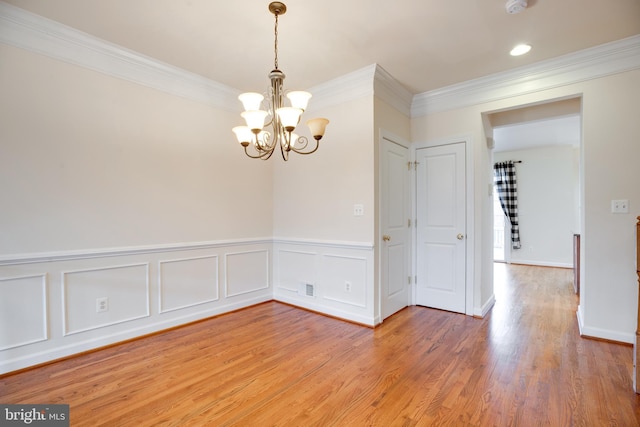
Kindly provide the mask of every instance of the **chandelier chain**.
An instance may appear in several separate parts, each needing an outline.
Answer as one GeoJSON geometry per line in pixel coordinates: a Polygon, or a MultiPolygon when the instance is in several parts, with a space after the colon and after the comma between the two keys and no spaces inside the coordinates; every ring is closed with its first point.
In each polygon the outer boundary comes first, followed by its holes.
{"type": "Polygon", "coordinates": [[[274,63],[275,69],[278,69],[278,15],[276,12],[275,16],[274,41],[274,63]]]}

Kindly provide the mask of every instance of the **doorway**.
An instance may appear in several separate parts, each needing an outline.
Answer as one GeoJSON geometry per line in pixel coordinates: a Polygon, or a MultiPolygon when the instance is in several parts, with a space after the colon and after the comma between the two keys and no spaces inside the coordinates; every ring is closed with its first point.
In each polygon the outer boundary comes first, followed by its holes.
{"type": "Polygon", "coordinates": [[[496,200],[494,187],[493,215],[494,261],[552,267],[573,268],[573,237],[581,228],[581,181],[580,177],[581,115],[581,97],[546,102],[488,114],[493,145],[491,155],[492,163],[511,160],[517,162],[516,168],[518,208],[521,248],[510,250],[510,224],[496,200]],[[505,223],[504,234],[499,228],[505,223]]]}
{"type": "Polygon", "coordinates": [[[510,246],[507,244],[505,231],[509,229],[509,225],[508,220],[502,209],[497,191],[494,185],[493,192],[493,258],[494,262],[508,262],[508,256],[510,246]]]}

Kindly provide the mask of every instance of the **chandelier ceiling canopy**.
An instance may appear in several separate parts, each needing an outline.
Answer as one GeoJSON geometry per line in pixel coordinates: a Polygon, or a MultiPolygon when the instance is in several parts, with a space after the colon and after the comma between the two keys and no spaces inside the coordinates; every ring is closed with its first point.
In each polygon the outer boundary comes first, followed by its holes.
{"type": "Polygon", "coordinates": [[[271,2],[268,10],[275,16],[274,39],[274,68],[268,75],[271,82],[268,92],[264,94],[252,92],[240,94],[239,99],[243,103],[244,111],[240,115],[246,121],[246,126],[237,126],[232,129],[248,157],[265,160],[269,159],[278,146],[282,156],[286,162],[291,151],[300,154],[311,154],[318,149],[320,139],[324,136],[326,125],[330,122],[325,118],[317,118],[306,121],[313,138],[312,143],[305,137],[294,133],[312,95],[304,91],[284,91],[283,82],[285,75],[278,67],[278,17],[286,12],[286,4],[279,2],[271,2]],[[289,105],[285,106],[284,96],[289,100],[289,105]]]}

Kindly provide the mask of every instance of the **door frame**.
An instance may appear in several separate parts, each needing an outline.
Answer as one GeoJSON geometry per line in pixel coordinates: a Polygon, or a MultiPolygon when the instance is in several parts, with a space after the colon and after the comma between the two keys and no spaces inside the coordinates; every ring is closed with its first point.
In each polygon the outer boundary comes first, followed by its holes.
{"type": "MultiPolygon", "coordinates": [[[[464,143],[465,149],[466,197],[466,243],[465,299],[465,314],[471,316],[476,315],[481,316],[482,312],[476,313],[474,301],[475,289],[475,260],[474,256],[475,240],[475,191],[474,158],[472,138],[468,135],[421,142],[412,143],[410,148],[411,161],[415,161],[417,154],[415,150],[459,143],[464,143]]],[[[411,269],[413,278],[410,295],[412,305],[416,305],[416,282],[415,278],[417,274],[417,230],[415,223],[417,216],[417,188],[415,168],[412,172],[412,186],[411,193],[413,225],[412,232],[412,254],[411,269]]],[[[493,185],[491,181],[488,185],[489,192],[488,197],[493,197],[493,185]]],[[[491,253],[491,260],[494,254],[491,253]]]]}

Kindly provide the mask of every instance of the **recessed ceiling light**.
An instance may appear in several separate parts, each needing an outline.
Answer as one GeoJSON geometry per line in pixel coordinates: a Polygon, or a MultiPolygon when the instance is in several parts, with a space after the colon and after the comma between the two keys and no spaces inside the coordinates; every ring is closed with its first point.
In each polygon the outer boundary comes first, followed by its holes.
{"type": "Polygon", "coordinates": [[[519,56],[525,54],[531,50],[531,46],[526,44],[520,44],[516,46],[510,51],[510,55],[515,56],[519,56]]]}

